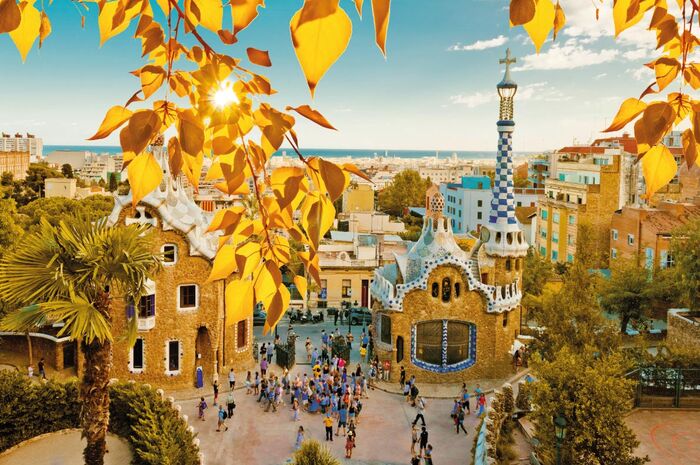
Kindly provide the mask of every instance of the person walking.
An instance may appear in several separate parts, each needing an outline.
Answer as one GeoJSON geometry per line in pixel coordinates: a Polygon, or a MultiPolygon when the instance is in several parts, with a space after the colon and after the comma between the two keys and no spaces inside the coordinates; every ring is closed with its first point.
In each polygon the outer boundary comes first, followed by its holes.
{"type": "Polygon", "coordinates": [[[219,406],[218,417],[217,427],[216,432],[220,432],[222,426],[224,427],[226,432],[228,430],[228,426],[224,423],[227,417],[227,413],[222,404],[219,406]]]}
{"type": "Polygon", "coordinates": [[[300,421],[299,415],[299,411],[300,407],[299,404],[299,400],[295,397],[292,404],[293,417],[293,421],[300,421]]]}
{"type": "Polygon", "coordinates": [[[426,425],[424,415],[426,403],[423,397],[419,396],[415,404],[416,409],[417,413],[415,418],[412,424],[416,425],[418,420],[421,419],[422,423],[422,427],[426,425]]]}
{"type": "Polygon", "coordinates": [[[213,386],[214,394],[214,400],[213,405],[216,406],[218,401],[219,389],[219,385],[218,380],[214,380],[213,386]]]}
{"type": "Polygon", "coordinates": [[[228,375],[229,387],[231,391],[235,388],[235,376],[233,368],[231,368],[229,373],[228,375]]]}
{"type": "Polygon", "coordinates": [[[427,465],[433,465],[432,458],[432,456],[433,448],[431,444],[428,444],[425,451],[424,458],[424,464],[427,465]]]}
{"type": "MultiPolygon", "coordinates": [[[[268,348],[267,354],[267,358],[268,364],[271,364],[274,353],[274,348],[276,343],[277,344],[279,342],[278,339],[276,339],[275,344],[270,344],[268,348]]],[[[279,338],[279,336],[276,337],[279,338]]]]}
{"type": "Polygon", "coordinates": [[[234,394],[233,396],[233,391],[230,391],[227,396],[226,400],[228,417],[230,418],[233,416],[233,412],[236,406],[235,403],[234,394]]]}
{"type": "Polygon", "coordinates": [[[267,372],[268,366],[268,362],[266,358],[265,358],[260,361],[261,374],[264,378],[265,377],[267,372]]]}
{"type": "Polygon", "coordinates": [[[300,448],[302,443],[304,439],[304,430],[303,426],[299,426],[297,433],[295,446],[295,450],[297,450],[300,448]]]}
{"type": "Polygon", "coordinates": [[[418,443],[418,430],[416,424],[412,425],[411,438],[411,452],[412,456],[416,456],[415,448],[417,443],[418,443]]]}
{"type": "Polygon", "coordinates": [[[330,413],[328,413],[324,416],[323,421],[325,428],[325,440],[328,441],[333,441],[333,425],[334,421],[332,417],[331,419],[330,413]]]}
{"type": "Polygon", "coordinates": [[[346,458],[351,458],[353,449],[355,446],[355,437],[352,431],[350,431],[347,435],[346,443],[345,447],[346,453],[346,458]]]}
{"type": "Polygon", "coordinates": [[[45,364],[44,358],[42,357],[38,363],[38,366],[39,374],[42,379],[46,379],[45,364]]]}
{"type": "Polygon", "coordinates": [[[257,372],[255,372],[255,376],[253,394],[255,395],[259,395],[260,381],[259,373],[257,372]]]}
{"type": "Polygon", "coordinates": [[[247,371],[246,381],[245,382],[246,390],[246,394],[251,394],[252,390],[252,384],[251,375],[251,371],[247,371]]]}
{"type": "Polygon", "coordinates": [[[347,434],[346,433],[347,423],[347,413],[348,413],[346,404],[342,404],[339,410],[338,415],[338,422],[336,436],[338,436],[340,432],[340,428],[343,427],[343,435],[347,434]]]}
{"type": "Polygon", "coordinates": [[[406,380],[406,372],[404,366],[401,366],[400,369],[400,376],[399,383],[402,388],[405,384],[406,380]]]}
{"type": "Polygon", "coordinates": [[[462,408],[466,409],[468,415],[469,413],[470,415],[470,395],[468,390],[465,383],[464,385],[463,383],[463,389],[461,402],[462,408]]]}
{"type": "Polygon", "coordinates": [[[429,438],[428,432],[425,426],[423,426],[419,437],[419,456],[422,458],[428,444],[428,436],[429,438]]]}
{"type": "Polygon", "coordinates": [[[484,394],[485,393],[481,393],[478,398],[478,407],[477,416],[482,417],[484,414],[486,403],[486,398],[484,394]]]}
{"type": "Polygon", "coordinates": [[[464,426],[464,421],[465,417],[464,410],[460,407],[459,407],[456,412],[455,419],[456,433],[459,434],[460,427],[465,434],[465,435],[469,435],[464,426]]]}
{"type": "Polygon", "coordinates": [[[208,407],[204,397],[200,397],[200,400],[198,404],[198,417],[201,421],[205,420],[204,416],[204,412],[207,407],[208,407]]]}

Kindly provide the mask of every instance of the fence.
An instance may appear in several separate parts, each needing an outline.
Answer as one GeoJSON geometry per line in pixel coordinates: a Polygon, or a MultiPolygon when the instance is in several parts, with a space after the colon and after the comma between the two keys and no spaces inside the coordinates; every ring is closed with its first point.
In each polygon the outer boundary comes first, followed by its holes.
{"type": "Polygon", "coordinates": [[[627,377],[636,381],[636,387],[634,401],[635,407],[654,408],[700,408],[700,368],[673,368],[650,366],[639,368],[629,373],[627,377]]]}

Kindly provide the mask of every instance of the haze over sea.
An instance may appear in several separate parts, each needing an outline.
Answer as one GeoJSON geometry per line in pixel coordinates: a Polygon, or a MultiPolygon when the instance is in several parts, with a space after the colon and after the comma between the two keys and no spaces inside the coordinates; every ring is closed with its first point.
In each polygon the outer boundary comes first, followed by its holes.
{"type": "MultiPolygon", "coordinates": [[[[371,158],[385,156],[403,158],[415,158],[434,157],[437,152],[438,157],[443,159],[450,158],[454,154],[461,159],[470,159],[474,160],[495,158],[497,152],[493,151],[437,151],[439,152],[424,150],[394,150],[360,149],[337,149],[309,148],[300,150],[306,156],[312,156],[317,155],[332,158],[336,157],[371,158]]],[[[89,151],[95,153],[104,153],[115,154],[123,152],[119,146],[90,146],[68,145],[44,145],[43,150],[44,156],[56,150],[84,151],[89,151]]],[[[275,156],[282,155],[285,151],[288,156],[294,156],[293,150],[283,148],[275,153],[275,156]]],[[[513,154],[517,156],[527,155],[527,153],[516,153],[513,154]]]]}

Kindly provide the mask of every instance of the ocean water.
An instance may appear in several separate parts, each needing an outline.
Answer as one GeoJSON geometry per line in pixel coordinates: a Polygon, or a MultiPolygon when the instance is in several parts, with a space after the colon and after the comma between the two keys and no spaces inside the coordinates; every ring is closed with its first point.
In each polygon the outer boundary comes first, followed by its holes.
{"type": "MultiPolygon", "coordinates": [[[[442,151],[412,150],[350,149],[339,149],[309,148],[300,150],[306,156],[312,156],[316,155],[331,158],[337,157],[370,158],[385,156],[403,158],[414,158],[433,157],[437,156],[443,159],[450,158],[454,154],[461,159],[484,159],[495,158],[497,152],[493,151],[442,151]]],[[[45,145],[43,151],[45,155],[57,150],[88,151],[95,153],[105,153],[114,154],[121,153],[121,148],[118,146],[91,146],[69,145],[45,145]]],[[[276,157],[286,152],[287,156],[295,156],[293,150],[283,148],[275,153],[276,157]]],[[[514,155],[527,155],[527,153],[514,153],[514,155]]]]}

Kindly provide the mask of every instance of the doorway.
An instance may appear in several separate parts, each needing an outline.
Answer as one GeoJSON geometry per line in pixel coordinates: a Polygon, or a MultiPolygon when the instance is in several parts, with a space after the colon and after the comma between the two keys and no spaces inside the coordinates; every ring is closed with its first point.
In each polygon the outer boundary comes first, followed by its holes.
{"type": "Polygon", "coordinates": [[[364,307],[369,307],[369,280],[365,279],[363,279],[361,283],[361,306],[364,307]]]}
{"type": "Polygon", "coordinates": [[[194,368],[196,376],[197,367],[201,367],[203,371],[203,378],[205,382],[212,379],[214,364],[214,354],[212,348],[209,329],[204,326],[198,328],[195,347],[195,364],[194,368]]]}

